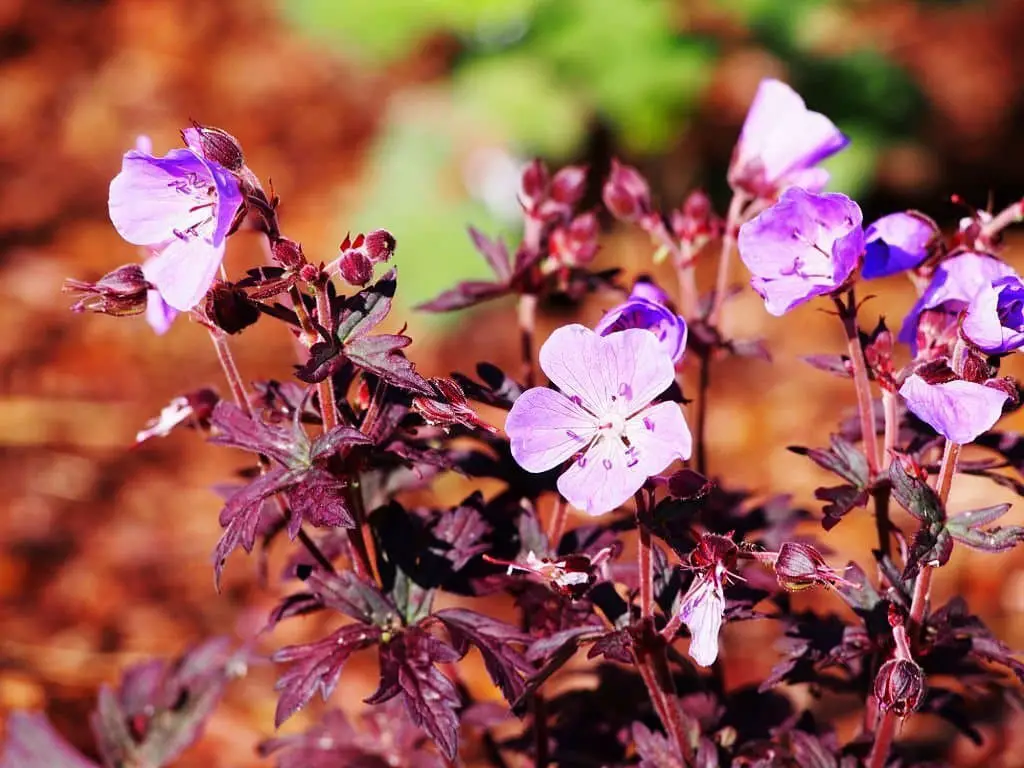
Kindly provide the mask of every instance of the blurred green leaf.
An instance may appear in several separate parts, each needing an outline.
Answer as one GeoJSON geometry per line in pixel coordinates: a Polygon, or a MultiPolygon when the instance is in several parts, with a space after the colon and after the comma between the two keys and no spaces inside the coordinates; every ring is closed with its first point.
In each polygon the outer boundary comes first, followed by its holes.
{"type": "Polygon", "coordinates": [[[870,189],[876,175],[875,170],[882,145],[877,134],[872,127],[854,124],[839,123],[840,129],[852,139],[850,145],[842,151],[824,161],[821,165],[832,174],[827,190],[841,192],[855,199],[870,189]]]}

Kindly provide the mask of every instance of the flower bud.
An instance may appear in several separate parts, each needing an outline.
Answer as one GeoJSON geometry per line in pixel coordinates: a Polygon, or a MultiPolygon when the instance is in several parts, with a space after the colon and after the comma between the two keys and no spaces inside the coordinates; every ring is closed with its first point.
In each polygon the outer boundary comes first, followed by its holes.
{"type": "Polygon", "coordinates": [[[695,190],[686,199],[680,209],[672,213],[671,222],[673,233],[680,242],[690,243],[695,249],[702,246],[711,239],[717,236],[721,228],[721,222],[715,214],[710,198],[703,190],[695,190]]]}
{"type": "Polygon", "coordinates": [[[395,250],[396,245],[396,241],[394,237],[389,231],[383,229],[379,229],[371,232],[365,236],[364,247],[368,258],[374,263],[386,262],[390,260],[395,250]]]}
{"type": "Polygon", "coordinates": [[[354,286],[365,286],[373,278],[373,263],[362,249],[351,249],[344,252],[338,262],[338,273],[345,281],[354,286]]]}
{"type": "Polygon", "coordinates": [[[566,166],[556,173],[551,183],[550,195],[553,200],[570,207],[575,206],[583,196],[585,190],[586,170],[583,166],[566,166]]]}
{"type": "Polygon", "coordinates": [[[641,216],[650,210],[650,192],[647,182],[635,168],[621,164],[613,158],[610,174],[603,187],[602,196],[605,205],[614,216],[622,221],[631,222],[637,221],[641,216]]]}
{"type": "Polygon", "coordinates": [[[894,658],[884,663],[877,674],[874,684],[874,693],[881,711],[892,711],[899,717],[903,718],[917,710],[924,698],[926,690],[926,681],[924,672],[918,664],[911,659],[894,658]]]}
{"type": "Polygon", "coordinates": [[[197,123],[181,132],[182,137],[188,147],[205,159],[213,162],[230,171],[238,171],[244,167],[244,156],[239,142],[232,135],[221,129],[213,127],[200,125],[197,123]]]}
{"type": "Polygon", "coordinates": [[[256,323],[260,316],[260,311],[254,302],[250,300],[245,291],[229,283],[220,282],[214,285],[206,295],[204,302],[204,308],[207,319],[219,328],[229,334],[236,334],[256,323]]]}
{"type": "Polygon", "coordinates": [[[557,228],[550,236],[549,251],[554,260],[561,266],[581,266],[590,263],[596,255],[598,249],[597,238],[597,219],[593,213],[587,213],[577,217],[567,226],[557,228]]]}
{"type": "Polygon", "coordinates": [[[306,264],[306,260],[301,245],[296,242],[286,238],[280,238],[272,243],[271,247],[273,259],[283,267],[287,269],[296,269],[306,264]]]}
{"type": "Polygon", "coordinates": [[[107,274],[94,283],[67,278],[62,289],[63,293],[81,293],[80,299],[70,308],[76,312],[93,312],[115,316],[129,316],[143,313],[146,309],[147,301],[147,293],[152,287],[145,278],[139,265],[132,264],[122,266],[107,274]]]}
{"type": "Polygon", "coordinates": [[[835,574],[818,551],[809,545],[797,542],[786,542],[781,547],[774,565],[778,583],[787,591],[798,591],[825,583],[830,583],[835,574]]]}
{"type": "Polygon", "coordinates": [[[542,160],[536,159],[527,165],[522,174],[520,192],[522,204],[526,210],[530,211],[547,197],[550,180],[548,171],[542,160]]]}

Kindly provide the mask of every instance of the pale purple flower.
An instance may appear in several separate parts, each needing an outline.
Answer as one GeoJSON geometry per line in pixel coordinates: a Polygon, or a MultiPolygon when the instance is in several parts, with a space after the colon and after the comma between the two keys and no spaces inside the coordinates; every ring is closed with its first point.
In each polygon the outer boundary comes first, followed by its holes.
{"type": "Polygon", "coordinates": [[[603,337],[579,324],[558,328],[540,348],[540,367],[560,391],[539,387],[525,391],[516,401],[505,422],[513,457],[527,472],[544,472],[572,460],[556,484],[566,501],[592,515],[604,514],[621,506],[653,475],[660,473],[673,461],[690,457],[692,437],[679,406],[673,402],[651,403],[675,381],[674,364],[655,335],[646,330],[629,329],[603,337]]]}
{"type": "Polygon", "coordinates": [[[180,312],[167,304],[157,290],[152,289],[147,292],[147,302],[145,314],[146,321],[157,335],[162,335],[166,333],[180,312]]]}
{"type": "Polygon", "coordinates": [[[1004,391],[978,383],[957,379],[931,384],[918,374],[913,374],[904,382],[899,391],[911,412],[948,440],[960,444],[970,443],[980,435],[993,427],[1002,414],[1002,409],[1009,395],[1004,391]]]}
{"type": "Polygon", "coordinates": [[[673,362],[679,362],[685,351],[688,330],[684,318],[671,311],[666,305],[667,297],[663,291],[651,282],[638,280],[626,302],[606,312],[595,328],[596,333],[604,336],[630,328],[639,328],[648,330],[657,336],[663,350],[669,355],[673,362]]]}
{"type": "Polygon", "coordinates": [[[824,115],[807,109],[804,101],[789,85],[774,79],[766,79],[761,81],[746,118],[731,160],[728,176],[731,187],[759,198],[774,199],[780,191],[791,186],[798,186],[813,191],[820,191],[828,183],[829,173],[816,164],[846,147],[850,140],[824,115]]]}
{"type": "Polygon", "coordinates": [[[962,333],[978,347],[989,354],[1006,354],[1024,347],[1024,283],[1017,275],[1009,275],[993,281],[990,285],[983,287],[968,306],[962,325],[962,333]]]}
{"type": "Polygon", "coordinates": [[[242,198],[237,179],[220,165],[202,158],[190,149],[174,149],[162,157],[155,157],[147,151],[135,149],[124,154],[121,172],[111,182],[109,200],[110,217],[119,234],[128,242],[149,248],[157,255],[147,264],[146,279],[154,285],[168,305],[180,311],[187,311],[199,303],[212,283],[223,258],[226,237],[242,198]]]}
{"type": "Polygon", "coordinates": [[[689,654],[700,667],[709,667],[716,661],[719,649],[719,635],[724,620],[725,602],[723,583],[726,573],[726,568],[721,562],[703,571],[699,571],[679,604],[679,614],[682,621],[687,627],[691,635],[689,654]]]}
{"type": "Polygon", "coordinates": [[[861,210],[855,202],[841,194],[815,194],[796,187],[785,190],[779,201],[742,226],[738,236],[738,250],[741,258],[752,274],[751,285],[764,299],[767,311],[777,317],[814,297],[832,293],[844,284],[856,267],[864,249],[861,210]]]}
{"type": "Polygon", "coordinates": [[[898,336],[899,341],[910,344],[916,355],[916,341],[918,321],[922,312],[932,309],[939,309],[954,314],[964,310],[985,289],[991,287],[995,281],[1015,274],[1014,270],[1007,264],[989,255],[976,252],[963,252],[944,261],[937,267],[931,281],[904,321],[898,336]]]}
{"type": "Polygon", "coordinates": [[[866,247],[862,276],[868,280],[886,276],[917,267],[929,254],[931,248],[940,236],[938,228],[931,219],[915,211],[889,214],[873,222],[865,231],[866,247]]]}

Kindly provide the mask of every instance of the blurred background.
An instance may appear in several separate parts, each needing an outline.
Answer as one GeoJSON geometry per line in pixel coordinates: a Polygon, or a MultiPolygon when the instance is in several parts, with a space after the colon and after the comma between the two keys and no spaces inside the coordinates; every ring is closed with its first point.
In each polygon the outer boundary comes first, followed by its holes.
{"type": "MultiPolygon", "coordinates": [[[[515,365],[513,306],[500,302],[467,314],[425,317],[410,308],[458,280],[488,274],[464,232],[469,223],[492,235],[516,236],[518,169],[532,156],[591,166],[593,200],[613,155],[648,173],[660,204],[669,209],[700,185],[723,211],[728,199],[723,176],[744,114],[761,77],[784,78],[853,138],[852,146],[829,162],[834,188],[860,200],[867,221],[898,208],[919,208],[948,228],[968,211],[949,196],[999,209],[1024,194],[1024,55],[1024,3],[1011,0],[224,0],[0,0],[0,484],[0,715],[13,708],[45,708],[61,731],[83,748],[92,742],[85,719],[98,687],[138,658],[173,654],[210,633],[252,637],[276,596],[257,585],[252,559],[232,558],[221,596],[214,593],[209,556],[219,535],[217,498],[210,488],[246,461],[183,432],[133,448],[135,432],[177,394],[207,383],[224,389],[208,338],[200,327],[180,320],[164,338],[154,337],[142,320],[72,315],[59,289],[64,276],[92,279],[138,256],[112,229],[106,215],[107,186],[138,134],[149,134],[158,154],[178,144],[177,131],[192,119],[225,128],[241,140],[251,167],[281,195],[283,228],[313,258],[329,260],[346,233],[384,226],[397,236],[401,302],[392,320],[410,325],[412,356],[426,375],[471,369],[478,360],[515,365]]],[[[777,321],[748,290],[730,306],[727,329],[737,337],[765,337],[776,363],[734,359],[715,367],[709,427],[711,469],[760,492],[788,491],[816,510],[811,492],[826,478],[785,445],[823,445],[840,409],[855,404],[848,386],[799,362],[800,355],[841,350],[839,325],[809,305],[777,321]]],[[[937,600],[959,591],[1011,645],[1024,646],[1024,556],[958,553],[936,580],[937,600]]],[[[271,734],[274,702],[269,666],[235,685],[199,745],[180,762],[185,766],[258,765],[252,746],[271,734]]],[[[773,627],[763,621],[726,630],[726,675],[736,685],[761,678],[775,660],[773,627]]],[[[245,378],[289,376],[295,349],[277,328],[256,328],[233,344],[245,378]]],[[[651,247],[643,235],[608,225],[598,264],[624,266],[629,274],[652,270],[651,247]]],[[[896,278],[873,285],[864,324],[885,313],[896,326],[915,298],[907,280],[896,278]]],[[[837,562],[867,553],[874,529],[864,513],[851,516],[827,541],[837,562]]],[[[951,504],[960,509],[1003,501],[1006,492],[983,480],[958,477],[951,504]]],[[[595,298],[576,315],[542,306],[540,336],[575,316],[591,324],[613,300],[595,298]]],[[[232,239],[227,266],[234,275],[263,259],[258,240],[244,233],[232,239]]],[[[352,665],[332,703],[354,708],[375,682],[352,665]]],[[[996,758],[960,739],[954,748],[964,765],[1021,765],[1011,757],[996,758]]],[[[277,630],[265,648],[298,641],[317,626],[297,621],[277,630]]],[[[904,733],[945,726],[915,717],[904,733]]],[[[838,599],[819,594],[822,608],[842,612],[838,599]]],[[[707,289],[714,266],[709,252],[701,284],[707,289]]],[[[441,484],[450,502],[464,488],[441,484]]],[[[1011,232],[1009,260],[1021,265],[1011,232]]],[[[853,719],[837,723],[848,737],[853,719]]]]}

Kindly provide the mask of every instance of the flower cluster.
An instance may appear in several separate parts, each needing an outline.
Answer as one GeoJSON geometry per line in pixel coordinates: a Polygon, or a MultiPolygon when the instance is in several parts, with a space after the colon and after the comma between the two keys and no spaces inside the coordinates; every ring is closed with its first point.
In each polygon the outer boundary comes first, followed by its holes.
{"type": "MultiPolygon", "coordinates": [[[[1020,401],[1017,383],[999,373],[1001,359],[1024,346],[1024,282],[1000,254],[1000,230],[1022,216],[1020,203],[997,215],[972,215],[949,238],[920,211],[893,212],[864,227],[862,209],[846,195],[823,192],[829,176],[819,163],[849,143],[839,128],[780,80],[759,86],[728,168],[733,199],[723,217],[700,189],[665,212],[640,170],[615,160],[604,178],[578,165],[552,172],[538,160],[525,167],[521,178],[522,237],[514,249],[474,229],[469,236],[494,273],[493,280],[463,282],[419,308],[448,313],[507,296],[515,299],[517,371],[479,362],[473,371],[426,378],[407,355],[410,335],[382,330],[396,303],[395,238],[385,229],[345,236],[336,255],[311,260],[280,228],[277,197],[266,193],[233,135],[197,124],[183,130],[184,146],[157,158],[145,142],[127,152],[109,190],[113,227],[144,256],[94,281],[68,280],[76,311],[146,317],[159,333],[180,313],[208,330],[226,377],[225,395],[207,387],[179,395],[137,436],[140,443],[184,427],[249,456],[250,463],[222,493],[220,540],[212,545],[215,585],[237,577],[238,554],[286,549],[279,581],[262,569],[261,585],[278,592],[265,632],[315,612],[331,619],[270,656],[278,671],[275,727],[338,690],[346,662],[357,652],[376,658],[378,685],[358,719],[330,708],[307,730],[265,740],[258,750],[284,768],[349,765],[440,766],[485,759],[496,765],[786,766],[923,765],[949,746],[947,734],[924,750],[907,748],[897,734],[899,720],[927,712],[979,740],[970,716],[977,696],[1012,695],[1005,671],[1024,681],[1024,666],[959,599],[930,606],[930,583],[956,547],[1000,553],[1024,541],[1024,527],[997,524],[1008,504],[953,512],[948,496],[958,470],[1024,492],[1021,437],[994,430],[1002,414],[1020,401]],[[835,311],[847,354],[810,356],[811,363],[850,382],[857,418],[842,415],[827,448],[792,447],[839,480],[815,490],[821,515],[782,496],[756,495],[729,485],[721,467],[709,468],[711,368],[730,355],[768,358],[759,340],[728,338],[723,322],[735,247],[769,313],[781,316],[819,298],[835,311]],[[617,269],[597,270],[601,222],[613,219],[641,230],[654,243],[653,263],[671,259],[679,295],[644,277],[625,287],[617,269]],[[729,624],[769,618],[784,638],[774,666],[757,687],[733,688],[719,666],[731,654],[729,624]],[[280,366],[285,378],[247,383],[231,357],[232,338],[258,323],[276,323],[295,338],[299,359],[280,366]],[[907,274],[920,295],[895,338],[883,321],[861,327],[860,280],[907,274]],[[878,545],[859,562],[834,567],[807,523],[817,517],[826,532],[866,507],[874,517],[878,545]],[[231,275],[222,264],[231,236],[243,226],[264,235],[273,262],[231,275]],[[864,704],[857,732],[843,744],[812,699],[824,691],[864,704]],[[825,614],[795,608],[789,593],[813,589],[852,610],[825,614]],[[547,685],[583,647],[592,661],[586,685],[547,685]],[[459,663],[472,648],[481,656],[496,695],[462,681],[459,663]],[[582,314],[538,341],[536,316],[554,303],[582,314]],[[702,294],[696,266],[714,241],[721,245],[716,285],[702,294]],[[452,472],[474,488],[465,498],[444,500],[434,481],[452,472]],[[889,513],[898,504],[916,529],[898,530],[889,513]],[[582,207],[589,187],[600,188],[604,210],[582,207]],[[493,596],[503,596],[508,621],[488,615],[493,596]],[[797,704],[776,688],[808,686],[797,704]],[[959,462],[961,447],[971,442],[981,458],[959,462]]],[[[225,688],[254,658],[247,637],[235,653],[224,640],[202,644],[172,664],[155,661],[127,670],[119,689],[102,689],[91,724],[102,765],[169,766],[197,737],[225,688]]],[[[40,716],[15,713],[8,720],[0,768],[51,765],[95,767],[40,716]]]]}

